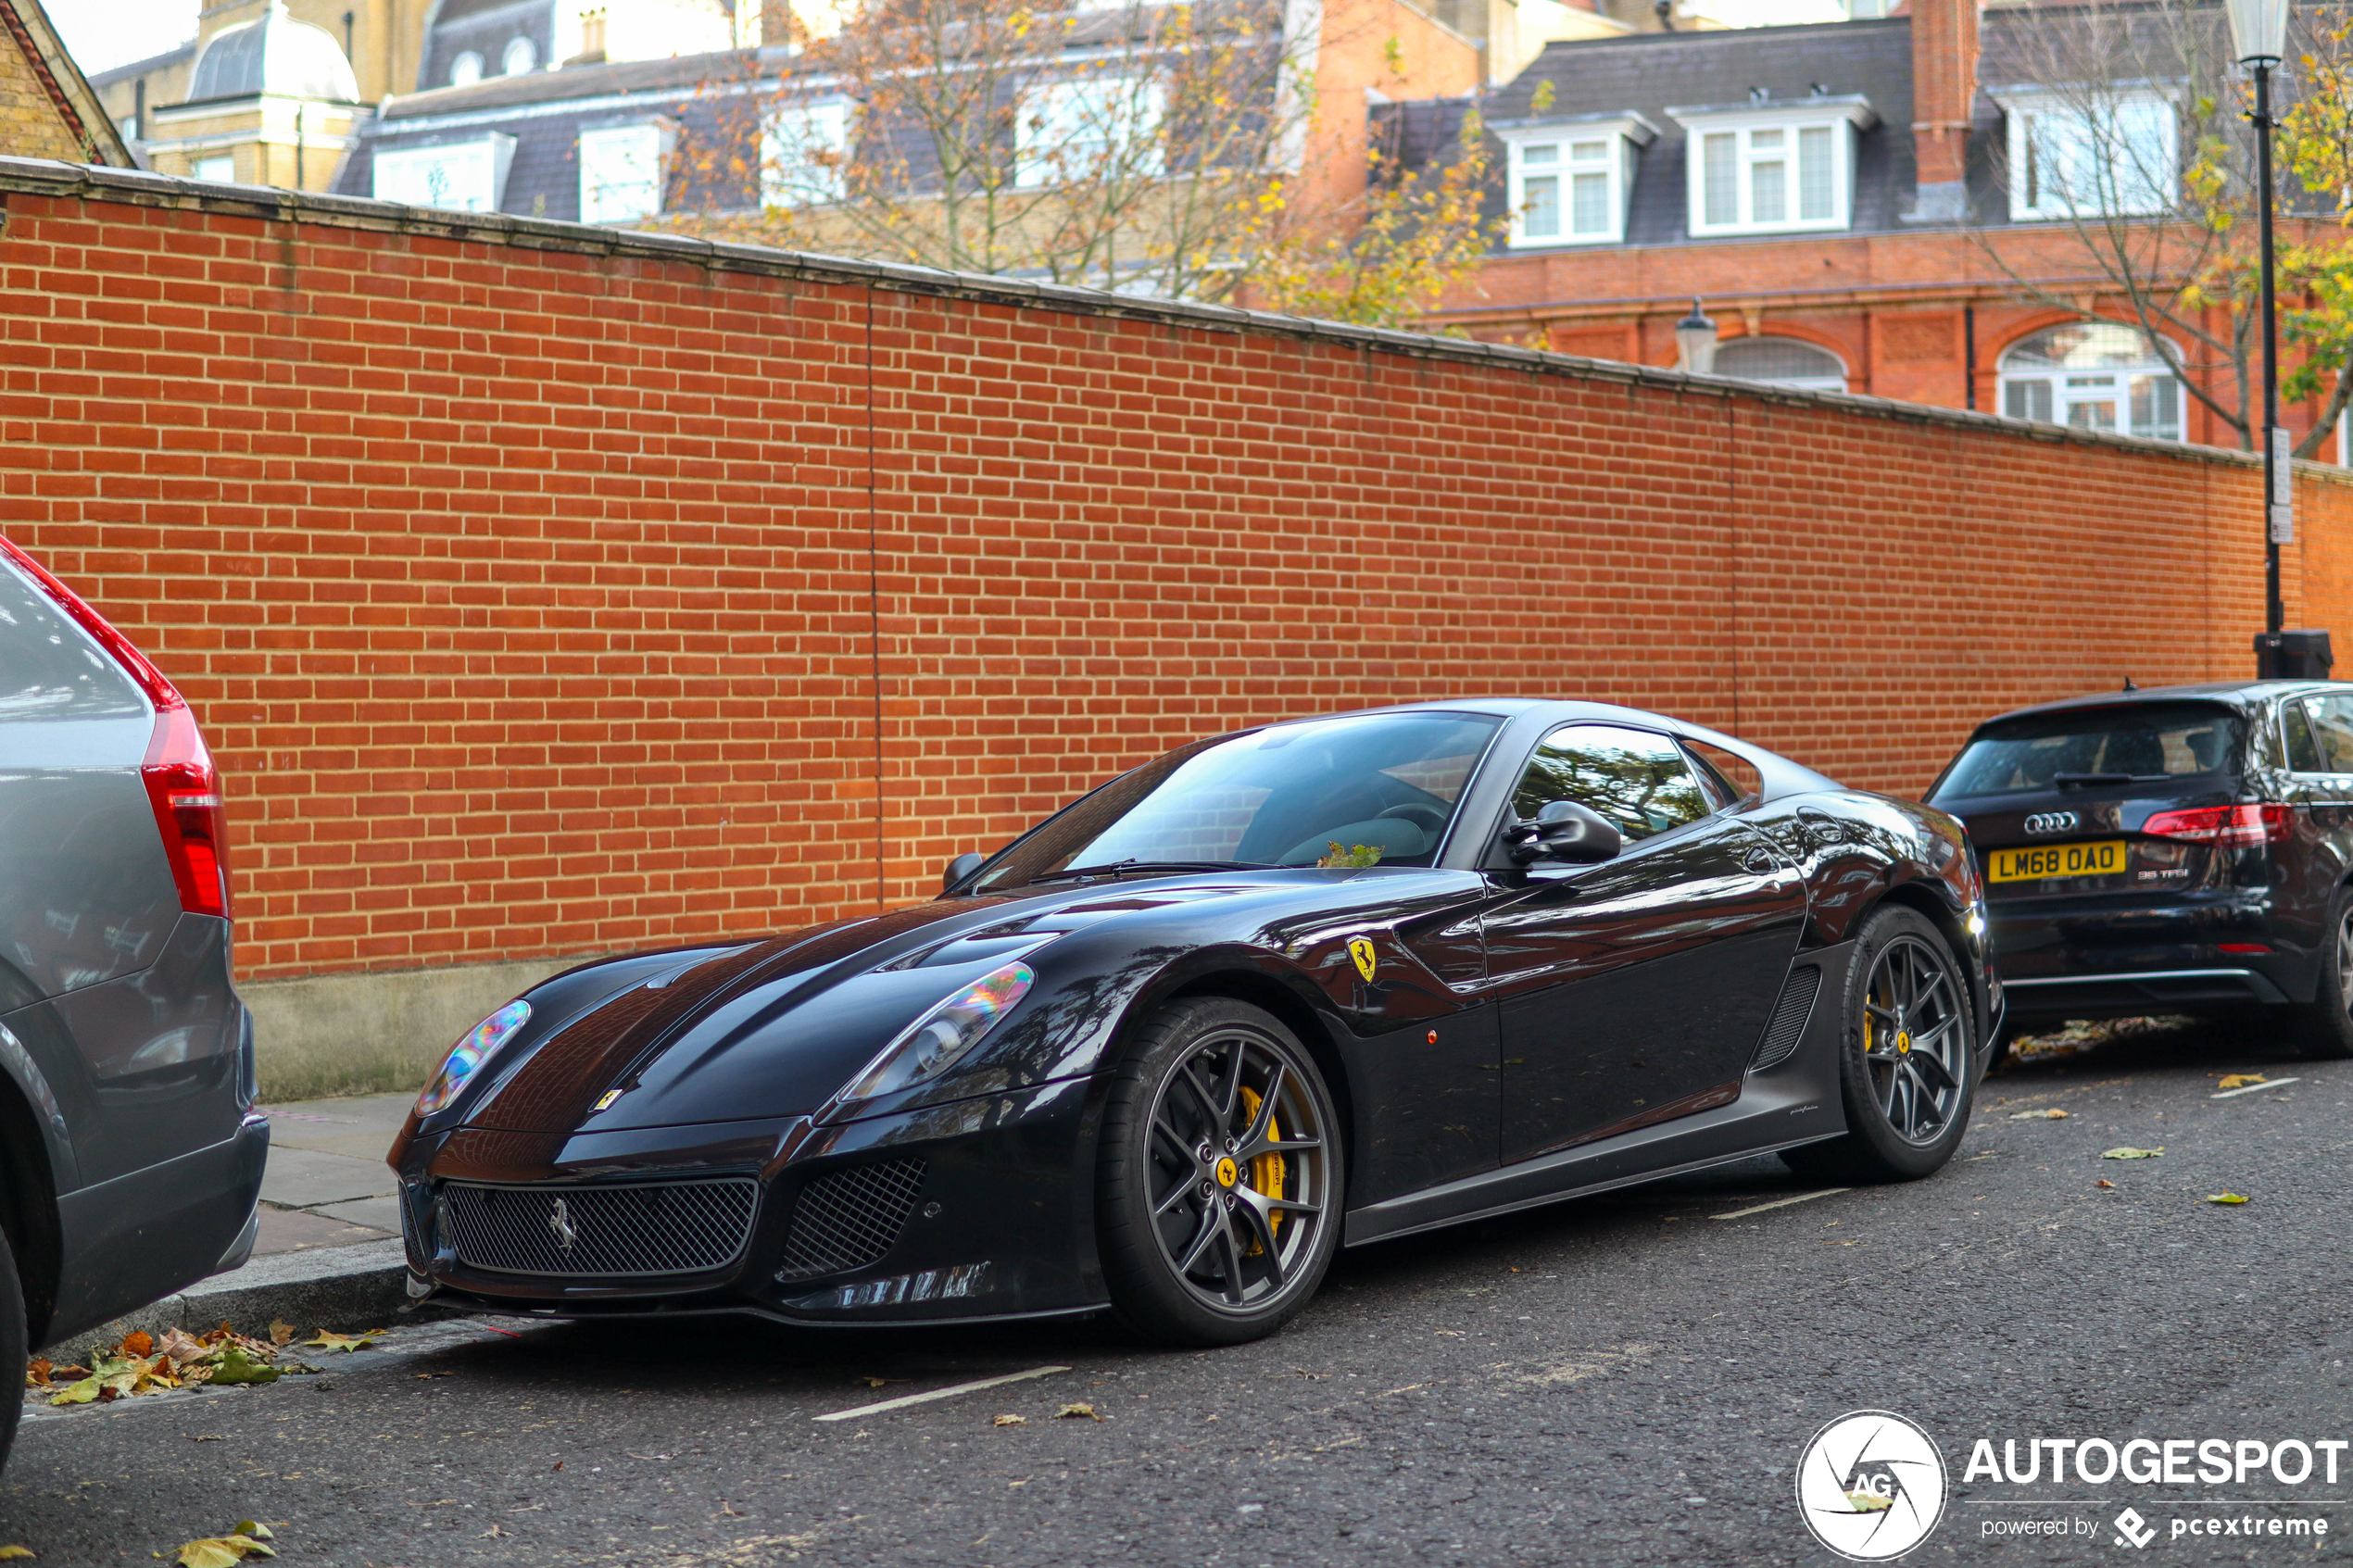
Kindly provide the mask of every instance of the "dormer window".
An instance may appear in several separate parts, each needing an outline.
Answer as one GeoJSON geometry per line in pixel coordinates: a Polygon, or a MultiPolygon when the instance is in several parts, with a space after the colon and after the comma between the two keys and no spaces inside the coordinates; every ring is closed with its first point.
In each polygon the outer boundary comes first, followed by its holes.
{"type": "Polygon", "coordinates": [[[1640,116],[1612,116],[1538,122],[1504,123],[1494,127],[1508,151],[1509,245],[1515,249],[1621,242],[1638,150],[1656,137],[1657,130],[1640,116]]]}
{"type": "Polygon", "coordinates": [[[1758,102],[1734,107],[1670,108],[1667,112],[1687,130],[1688,231],[1693,237],[1850,229],[1856,140],[1877,119],[1867,99],[1820,95],[1785,104],[1758,102]]]}
{"type": "Polygon", "coordinates": [[[2178,194],[2181,174],[2177,114],[2171,102],[2155,88],[2100,91],[2021,88],[1991,93],[2006,115],[2009,215],[2013,221],[2108,216],[2153,215],[2171,209],[2178,194]]]}

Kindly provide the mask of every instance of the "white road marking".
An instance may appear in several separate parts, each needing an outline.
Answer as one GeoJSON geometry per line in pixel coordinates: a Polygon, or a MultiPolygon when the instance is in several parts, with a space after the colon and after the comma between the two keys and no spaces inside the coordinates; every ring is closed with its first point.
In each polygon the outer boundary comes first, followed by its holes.
{"type": "Polygon", "coordinates": [[[1728,1212],[1712,1215],[1712,1219],[1721,1221],[1739,1219],[1768,1210],[1854,1190],[1843,1187],[1823,1190],[1782,1198],[1728,1212]]]}
{"type": "Polygon", "coordinates": [[[2291,1076],[2283,1079],[2245,1085],[2209,1095],[2209,1098],[2225,1098],[2271,1089],[2302,1081],[2298,1077],[2291,1076]]]}
{"type": "Polygon", "coordinates": [[[1071,1371],[1070,1366],[1050,1365],[925,1392],[904,1396],[861,1407],[816,1415],[812,1419],[823,1422],[843,1421],[887,1412],[920,1404],[960,1396],[1001,1386],[1071,1371]]]}

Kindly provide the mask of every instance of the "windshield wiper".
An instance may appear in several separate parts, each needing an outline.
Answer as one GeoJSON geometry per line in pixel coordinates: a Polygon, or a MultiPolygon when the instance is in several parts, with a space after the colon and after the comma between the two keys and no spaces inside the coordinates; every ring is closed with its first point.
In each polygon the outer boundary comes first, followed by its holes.
{"type": "Polygon", "coordinates": [[[2135,782],[2168,778],[2167,774],[2141,775],[2120,772],[2081,772],[2058,771],[2050,776],[2054,788],[2086,787],[2132,784],[2135,782]]]}
{"type": "Polygon", "coordinates": [[[1274,869],[1265,863],[1236,861],[1148,860],[1130,859],[1093,866],[1073,867],[1034,874],[1027,879],[1030,884],[1099,876],[1192,872],[1218,872],[1245,869],[1254,870],[1274,869]]]}

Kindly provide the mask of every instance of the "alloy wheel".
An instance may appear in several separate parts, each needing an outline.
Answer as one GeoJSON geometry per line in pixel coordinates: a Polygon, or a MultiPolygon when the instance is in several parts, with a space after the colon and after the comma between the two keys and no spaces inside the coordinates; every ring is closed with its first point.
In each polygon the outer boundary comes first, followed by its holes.
{"type": "Polygon", "coordinates": [[[1863,1053],[1873,1096],[1894,1135],[1910,1144],[1926,1146],[1944,1135],[1960,1105],[1967,1074],[1968,1035],[1960,1022],[1967,1016],[1947,959],[1930,943],[1908,934],[1898,936],[1876,954],[1864,997],[1863,1053]]]}
{"type": "Polygon", "coordinates": [[[1254,1032],[1229,1027],[1202,1039],[1163,1085],[1150,1120],[1151,1223],[1164,1259],[1189,1293],[1215,1310],[1253,1311],[1284,1293],[1314,1252],[1329,1202],[1327,1134],[1309,1086],[1269,1040],[1254,1032]]]}

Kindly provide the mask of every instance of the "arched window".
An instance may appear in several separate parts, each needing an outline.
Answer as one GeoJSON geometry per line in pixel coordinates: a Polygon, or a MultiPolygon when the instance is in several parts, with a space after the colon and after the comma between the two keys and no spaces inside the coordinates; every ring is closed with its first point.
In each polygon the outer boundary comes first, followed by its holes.
{"type": "Polygon", "coordinates": [[[1836,355],[1810,344],[1786,337],[1749,336],[1723,343],[1715,356],[1713,374],[1808,390],[1844,392],[1848,387],[1844,366],[1836,355]]]}
{"type": "Polygon", "coordinates": [[[2007,416],[2171,440],[2183,439],[2182,383],[2145,335],[2134,329],[2105,320],[2070,323],[2035,332],[2010,347],[1998,361],[2002,410],[2007,416]]]}
{"type": "Polygon", "coordinates": [[[514,75],[526,73],[535,69],[537,62],[535,47],[528,37],[517,37],[510,42],[503,52],[502,65],[504,75],[514,75]]]}
{"type": "Polygon", "coordinates": [[[450,67],[450,85],[464,86],[479,82],[483,77],[484,60],[479,53],[470,50],[461,53],[455,57],[450,67]]]}

